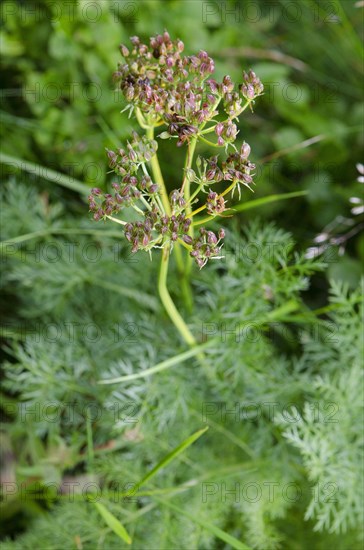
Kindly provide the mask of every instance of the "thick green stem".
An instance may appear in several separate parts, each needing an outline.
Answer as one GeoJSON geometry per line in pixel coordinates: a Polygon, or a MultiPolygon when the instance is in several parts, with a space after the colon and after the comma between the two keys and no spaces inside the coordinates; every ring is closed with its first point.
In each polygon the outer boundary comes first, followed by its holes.
{"type": "Polygon", "coordinates": [[[197,344],[195,339],[181,316],[178,311],[169,293],[167,286],[167,279],[169,260],[170,251],[169,247],[165,247],[162,251],[162,256],[158,284],[158,290],[162,303],[170,318],[178,330],[185,341],[190,346],[194,346],[197,344]]]}

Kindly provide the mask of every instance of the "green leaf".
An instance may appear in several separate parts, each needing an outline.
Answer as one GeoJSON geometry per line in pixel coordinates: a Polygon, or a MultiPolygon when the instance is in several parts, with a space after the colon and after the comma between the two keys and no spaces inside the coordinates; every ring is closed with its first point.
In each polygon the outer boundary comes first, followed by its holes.
{"type": "Polygon", "coordinates": [[[78,192],[82,194],[86,194],[90,192],[90,188],[85,184],[74,178],[40,165],[2,153],[0,153],[0,162],[7,165],[14,166],[17,168],[56,183],[62,186],[78,192]]]}
{"type": "Polygon", "coordinates": [[[103,380],[98,381],[99,384],[112,384],[121,382],[129,380],[133,380],[150,376],[155,373],[160,372],[166,369],[176,365],[188,359],[197,355],[206,348],[214,341],[210,340],[210,341],[201,345],[196,346],[189,350],[166,360],[161,362],[154,366],[144,370],[140,372],[111,379],[103,380]]]}
{"type": "Polygon", "coordinates": [[[214,535],[221,540],[227,543],[233,548],[237,550],[251,550],[251,548],[240,541],[233,536],[227,533],[218,527],[195,515],[192,515],[175,505],[167,501],[154,497],[155,499],[163,505],[168,507],[172,509],[176,512],[187,517],[191,521],[199,525],[214,535]]]}
{"type": "Polygon", "coordinates": [[[98,511],[105,521],[108,526],[112,529],[116,535],[128,544],[132,544],[132,539],[124,527],[116,517],[102,504],[98,502],[93,502],[98,511]]]}
{"type": "Polygon", "coordinates": [[[133,493],[158,473],[158,471],[165,467],[167,465],[186,449],[189,447],[206,432],[209,428],[208,426],[196,432],[190,436],[169,453],[149,472],[132,488],[133,493]]]}
{"type": "Polygon", "coordinates": [[[269,196],[254,200],[249,201],[245,203],[234,206],[234,210],[238,212],[254,208],[270,203],[282,200],[286,200],[288,199],[306,195],[308,194],[308,190],[298,191],[289,193],[279,194],[274,194],[269,196]]]}

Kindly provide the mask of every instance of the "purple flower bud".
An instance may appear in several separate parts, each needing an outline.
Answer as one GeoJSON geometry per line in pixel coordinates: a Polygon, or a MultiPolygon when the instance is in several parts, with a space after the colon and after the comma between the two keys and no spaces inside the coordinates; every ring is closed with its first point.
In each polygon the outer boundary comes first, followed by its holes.
{"type": "Polygon", "coordinates": [[[133,253],[137,252],[137,251],[139,247],[139,242],[138,238],[136,238],[133,240],[132,247],[132,251],[133,253]]]}
{"type": "Polygon", "coordinates": [[[153,226],[153,223],[151,219],[150,218],[146,218],[144,225],[144,228],[147,233],[148,233],[152,230],[153,226]]]}
{"type": "Polygon", "coordinates": [[[231,92],[234,88],[234,85],[229,75],[225,75],[223,79],[223,84],[222,89],[223,93],[227,93],[231,92]]]}
{"type": "Polygon", "coordinates": [[[219,124],[218,122],[215,128],[215,133],[219,136],[221,136],[224,130],[224,126],[223,123],[219,122],[219,124]]]}
{"type": "Polygon", "coordinates": [[[177,201],[179,197],[179,191],[177,190],[173,190],[170,195],[170,199],[171,203],[175,204],[177,201]]]}
{"type": "Polygon", "coordinates": [[[133,150],[131,146],[129,148],[128,146],[129,152],[129,157],[131,162],[137,162],[138,158],[137,153],[133,150]]]}
{"type": "Polygon", "coordinates": [[[225,237],[225,233],[224,229],[220,228],[218,234],[219,240],[223,239],[225,237]]]}
{"type": "Polygon", "coordinates": [[[127,100],[128,101],[132,101],[134,97],[135,93],[135,90],[133,86],[131,85],[130,85],[126,88],[125,92],[125,96],[127,100]]]}
{"type": "Polygon", "coordinates": [[[130,39],[131,43],[136,46],[138,46],[140,44],[140,40],[138,36],[132,36],[130,39]]]}
{"type": "Polygon", "coordinates": [[[201,258],[197,258],[197,256],[195,259],[197,264],[200,269],[202,269],[204,267],[205,263],[201,258]]]}
{"type": "Polygon", "coordinates": [[[186,244],[191,245],[192,245],[193,241],[192,237],[186,234],[185,233],[182,237],[183,240],[186,244]]]}
{"type": "Polygon", "coordinates": [[[244,142],[241,147],[240,152],[241,155],[243,159],[247,159],[249,157],[251,150],[251,149],[248,143],[244,142]]]}
{"type": "Polygon", "coordinates": [[[192,220],[188,218],[189,219],[184,220],[182,227],[183,227],[183,230],[187,232],[192,222],[192,220]]]}
{"type": "Polygon", "coordinates": [[[98,188],[92,188],[91,190],[91,194],[94,195],[100,195],[102,193],[100,189],[98,188]]]}
{"type": "Polygon", "coordinates": [[[106,149],[108,158],[109,158],[110,162],[110,166],[112,167],[116,165],[117,157],[117,156],[113,151],[106,149]]]}
{"type": "Polygon", "coordinates": [[[121,44],[120,47],[121,54],[125,57],[125,58],[129,56],[129,52],[130,53],[128,49],[125,45],[121,44]]]}
{"type": "Polygon", "coordinates": [[[149,191],[150,193],[154,193],[158,192],[158,184],[152,184],[151,186],[150,184],[149,191]]]}
{"type": "Polygon", "coordinates": [[[242,177],[238,179],[242,179],[240,180],[246,183],[252,183],[253,181],[253,180],[252,176],[251,176],[247,174],[242,174],[242,177]]]}
{"type": "Polygon", "coordinates": [[[218,86],[217,82],[213,79],[211,79],[207,81],[207,83],[209,86],[212,93],[216,93],[218,90],[218,86]]]}
{"type": "Polygon", "coordinates": [[[213,181],[215,179],[216,169],[209,169],[206,174],[206,177],[207,181],[213,181]]]}
{"type": "Polygon", "coordinates": [[[249,99],[254,99],[255,95],[255,91],[253,86],[250,84],[247,85],[246,97],[249,99]]]}
{"type": "Polygon", "coordinates": [[[147,246],[150,240],[149,236],[146,233],[143,237],[142,242],[142,244],[144,247],[147,246]]]}
{"type": "Polygon", "coordinates": [[[226,136],[227,138],[231,138],[235,136],[237,131],[237,128],[235,124],[231,123],[230,123],[227,128],[226,131],[226,136]]]}
{"type": "Polygon", "coordinates": [[[209,244],[217,244],[218,239],[217,238],[215,234],[212,231],[208,231],[207,234],[207,240],[209,244]]]}
{"type": "Polygon", "coordinates": [[[219,146],[223,146],[225,143],[224,139],[222,137],[218,137],[217,143],[219,146]]]}

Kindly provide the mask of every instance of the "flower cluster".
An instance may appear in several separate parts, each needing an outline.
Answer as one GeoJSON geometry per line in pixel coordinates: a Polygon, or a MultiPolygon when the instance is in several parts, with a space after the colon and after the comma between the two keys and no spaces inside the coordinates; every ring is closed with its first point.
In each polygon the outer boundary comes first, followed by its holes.
{"type": "Polygon", "coordinates": [[[120,48],[125,62],[119,64],[118,69],[114,74],[114,79],[118,83],[127,101],[139,109],[144,116],[151,118],[157,123],[162,120],[169,125],[170,135],[178,135],[178,145],[182,145],[189,135],[197,132],[197,126],[210,117],[212,109],[211,105],[215,102],[214,98],[206,99],[202,83],[214,70],[214,62],[204,51],[200,51],[197,55],[183,56],[184,44],[181,40],[172,41],[167,31],[150,39],[149,45],[143,44],[138,37],[131,37],[132,47],[131,51],[122,44],[120,48]]]}
{"type": "Polygon", "coordinates": [[[241,94],[247,99],[253,99],[257,97],[263,93],[264,87],[260,80],[251,69],[248,73],[244,72],[243,77],[244,82],[240,88],[241,94]]]}
{"type": "Polygon", "coordinates": [[[242,102],[244,98],[251,102],[263,92],[263,86],[254,72],[244,73],[243,84],[234,92],[235,85],[227,74],[221,84],[209,78],[214,71],[214,62],[205,51],[200,51],[197,55],[183,56],[184,45],[181,40],[172,41],[167,31],[162,34],[151,38],[148,45],[142,43],[138,37],[131,37],[132,49],[128,48],[124,45],[119,46],[125,62],[119,64],[118,69],[114,74],[114,79],[119,85],[128,103],[139,110],[139,117],[144,123],[151,122],[156,126],[163,122],[169,127],[162,137],[176,137],[178,146],[182,145],[198,133],[198,128],[217,115],[216,106],[222,99],[224,108],[229,118],[216,130],[219,145],[234,142],[237,130],[231,119],[237,118],[244,109],[242,102]]]}
{"type": "Polygon", "coordinates": [[[244,141],[239,150],[235,145],[238,133],[236,119],[263,91],[263,85],[253,71],[243,74],[243,83],[237,86],[227,74],[220,83],[211,77],[214,70],[214,62],[204,50],[194,55],[183,55],[184,45],[180,40],[172,41],[167,31],[150,39],[149,44],[145,44],[137,37],[132,37],[130,49],[123,44],[120,48],[124,59],[114,76],[124,95],[131,113],[135,112],[136,119],[147,135],[141,136],[134,132],[126,147],[115,150],[106,150],[110,167],[119,179],[112,183],[112,192],[103,194],[99,188],[92,189],[89,198],[89,207],[95,220],[111,219],[124,226],[125,237],[131,244],[133,253],[139,250],[150,251],[154,248],[173,248],[176,242],[182,244],[201,269],[210,258],[220,258],[224,230],[220,229],[217,235],[200,224],[222,215],[227,209],[225,196],[237,188],[240,195],[240,185],[250,186],[255,165],[248,160],[251,147],[244,141]],[[157,155],[158,145],[154,137],[155,129],[165,125],[164,130],[156,136],[162,139],[176,139],[177,146],[187,145],[187,152],[181,187],[168,193],[160,169],[157,155]],[[199,156],[193,160],[196,145],[200,140],[217,148],[224,148],[227,157],[219,163],[218,154],[206,159],[199,156]],[[125,208],[133,209],[139,217],[138,221],[124,221],[117,217],[125,208]],[[194,232],[195,224],[200,226],[198,236],[194,232]],[[195,218],[201,212],[208,218],[195,218]],[[213,136],[212,141],[207,140],[209,134],[213,136]],[[200,205],[195,209],[195,203],[201,201],[200,205]]]}
{"type": "Polygon", "coordinates": [[[218,215],[225,211],[226,207],[225,206],[226,202],[223,197],[224,196],[219,195],[215,192],[210,190],[207,196],[206,205],[207,213],[210,215],[218,215]]]}
{"type": "Polygon", "coordinates": [[[244,142],[241,147],[240,152],[235,152],[229,155],[226,160],[222,164],[222,168],[225,180],[230,180],[236,183],[240,192],[240,183],[248,187],[253,181],[251,171],[255,169],[255,164],[249,161],[248,157],[250,153],[250,146],[244,142]]]}
{"type": "Polygon", "coordinates": [[[189,236],[184,236],[184,241],[192,246],[190,254],[194,259],[200,269],[205,266],[208,260],[212,258],[221,258],[220,253],[222,245],[219,244],[226,234],[223,229],[219,229],[218,237],[213,231],[209,231],[204,228],[200,228],[198,238],[193,239],[189,236]]]}
{"type": "Polygon", "coordinates": [[[116,152],[107,149],[107,153],[110,167],[114,169],[115,172],[122,176],[131,173],[136,173],[140,165],[151,160],[152,157],[156,154],[158,146],[157,142],[144,136],[140,137],[136,132],[133,132],[131,142],[128,142],[126,150],[120,149],[116,152]]]}
{"type": "Polygon", "coordinates": [[[175,242],[181,237],[184,241],[187,236],[191,221],[184,213],[169,216],[165,215],[162,216],[156,208],[151,211],[146,213],[144,217],[144,222],[127,223],[125,227],[125,235],[127,239],[132,245],[132,251],[135,252],[140,249],[149,250],[156,246],[162,247],[166,244],[175,242]]]}

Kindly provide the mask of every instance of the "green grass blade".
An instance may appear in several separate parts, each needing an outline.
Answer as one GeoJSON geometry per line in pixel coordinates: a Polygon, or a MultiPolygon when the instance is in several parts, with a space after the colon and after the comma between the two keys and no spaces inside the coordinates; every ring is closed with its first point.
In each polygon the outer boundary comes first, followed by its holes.
{"type": "Polygon", "coordinates": [[[168,359],[161,362],[154,366],[144,370],[140,372],[111,379],[101,380],[98,381],[98,384],[112,384],[147,377],[179,364],[187,359],[191,358],[197,355],[206,348],[212,344],[213,340],[210,341],[195,347],[187,351],[168,359]]]}
{"type": "Polygon", "coordinates": [[[164,500],[154,497],[155,499],[163,505],[170,508],[179,514],[184,516],[188,518],[192,522],[196,523],[214,535],[221,540],[228,544],[233,548],[237,550],[252,550],[251,548],[231,535],[219,528],[203,519],[202,519],[195,515],[190,514],[174,504],[164,500]]]}
{"type": "Polygon", "coordinates": [[[132,544],[132,539],[126,530],[117,518],[102,504],[98,502],[93,502],[96,508],[106,523],[118,537],[128,544],[132,544]]]}
{"type": "Polygon", "coordinates": [[[247,202],[233,207],[235,211],[239,212],[247,210],[254,208],[270,203],[282,200],[286,200],[292,198],[303,196],[308,194],[308,191],[304,190],[302,191],[298,191],[289,193],[279,194],[275,194],[265,197],[253,200],[247,202]]]}
{"type": "Polygon", "coordinates": [[[0,162],[7,165],[14,166],[20,169],[38,176],[62,186],[85,195],[90,192],[90,188],[85,184],[74,178],[40,165],[2,153],[0,153],[0,162]]]}
{"type": "Polygon", "coordinates": [[[0,242],[0,247],[4,249],[4,253],[8,253],[5,249],[5,247],[13,244],[17,244],[21,243],[38,238],[47,236],[52,235],[89,235],[97,238],[108,237],[117,238],[121,238],[122,234],[120,231],[88,229],[54,228],[49,229],[41,230],[34,232],[17,236],[0,242]]]}
{"type": "Polygon", "coordinates": [[[207,425],[206,427],[196,432],[190,436],[180,444],[176,447],[169,453],[149,472],[139,481],[133,489],[133,494],[137,490],[157,474],[160,470],[166,466],[185,450],[189,447],[209,429],[207,425]]]}

